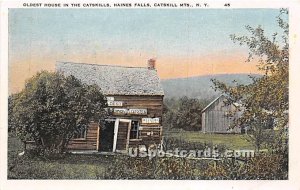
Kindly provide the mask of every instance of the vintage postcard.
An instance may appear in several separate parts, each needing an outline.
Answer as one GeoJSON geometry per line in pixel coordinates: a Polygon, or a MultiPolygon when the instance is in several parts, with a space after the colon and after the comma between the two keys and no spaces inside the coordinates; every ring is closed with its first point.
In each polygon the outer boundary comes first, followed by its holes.
{"type": "Polygon", "coordinates": [[[181,1],[166,2],[154,1],[111,1],[22,1],[13,2],[3,1],[1,8],[1,189],[23,189],[24,184],[30,189],[51,188],[75,189],[80,188],[96,188],[100,186],[111,189],[138,188],[170,188],[191,189],[207,185],[207,188],[233,188],[254,189],[277,188],[300,189],[296,174],[299,167],[297,148],[297,102],[298,59],[296,51],[299,46],[298,13],[300,4],[296,1],[253,1],[181,1]]]}

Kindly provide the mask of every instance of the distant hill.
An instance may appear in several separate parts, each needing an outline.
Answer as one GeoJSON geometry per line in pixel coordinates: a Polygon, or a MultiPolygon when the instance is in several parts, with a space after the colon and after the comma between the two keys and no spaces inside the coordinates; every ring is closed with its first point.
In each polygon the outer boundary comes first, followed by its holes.
{"type": "MultiPolygon", "coordinates": [[[[225,82],[229,85],[234,80],[241,84],[248,84],[252,82],[248,74],[221,74],[217,75],[210,75],[194,77],[184,78],[171,79],[163,80],[161,81],[164,89],[166,99],[167,98],[179,98],[185,96],[192,98],[205,99],[210,99],[210,100],[220,95],[220,92],[215,92],[212,87],[214,85],[211,81],[212,78],[225,82]]],[[[250,75],[253,76],[258,77],[262,75],[250,75]]]]}

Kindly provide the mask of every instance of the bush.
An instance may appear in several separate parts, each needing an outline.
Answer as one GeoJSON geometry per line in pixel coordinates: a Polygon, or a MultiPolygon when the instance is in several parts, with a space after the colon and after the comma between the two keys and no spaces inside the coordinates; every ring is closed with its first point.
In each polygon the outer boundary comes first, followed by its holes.
{"type": "Polygon", "coordinates": [[[288,179],[288,169],[285,164],[287,158],[282,155],[274,154],[261,154],[249,159],[244,162],[232,159],[226,159],[219,161],[213,163],[215,164],[211,164],[203,171],[203,179],[214,179],[231,180],[235,179],[252,180],[279,180],[288,179]]]}
{"type": "Polygon", "coordinates": [[[125,156],[119,156],[114,163],[111,164],[106,171],[105,177],[108,179],[191,179],[193,176],[193,170],[192,164],[189,160],[182,158],[160,158],[156,157],[152,159],[147,158],[133,158],[125,156]]]}
{"type": "Polygon", "coordinates": [[[192,166],[194,165],[192,161],[184,158],[157,158],[156,162],[156,169],[154,175],[156,180],[157,179],[193,179],[194,177],[194,172],[195,168],[192,166]]]}
{"type": "Polygon", "coordinates": [[[231,158],[225,158],[221,160],[208,160],[194,159],[170,157],[166,157],[162,158],[156,157],[150,160],[149,158],[133,158],[125,156],[121,156],[113,163],[109,166],[105,173],[105,178],[108,179],[181,179],[220,180],[256,180],[260,179],[267,180],[280,180],[288,178],[288,168],[284,165],[286,157],[276,154],[262,154],[244,161],[231,158]]]}
{"type": "Polygon", "coordinates": [[[106,106],[106,101],[100,90],[100,88],[94,85],[88,85],[82,84],[79,80],[72,76],[66,77],[59,73],[52,73],[44,71],[39,73],[27,81],[25,87],[20,93],[9,96],[9,131],[14,131],[22,141],[33,140],[36,146],[36,150],[45,156],[63,152],[68,142],[73,136],[75,132],[87,127],[91,120],[97,121],[101,118],[105,117],[106,113],[104,109],[106,106]]]}
{"type": "Polygon", "coordinates": [[[277,180],[288,179],[288,168],[286,164],[285,164],[288,158],[283,155],[275,154],[263,154],[252,158],[245,164],[243,168],[244,172],[242,173],[243,179],[256,179],[273,180],[277,180]]]}
{"type": "Polygon", "coordinates": [[[149,158],[134,158],[122,155],[119,155],[103,159],[103,156],[69,155],[64,159],[53,161],[34,158],[23,157],[17,162],[15,166],[8,171],[8,178],[11,179],[154,179],[199,180],[282,180],[288,178],[288,170],[283,164],[286,158],[278,154],[274,155],[259,155],[243,162],[234,159],[212,160],[199,160],[183,158],[168,157],[162,158],[156,157],[150,160],[149,158]]]}

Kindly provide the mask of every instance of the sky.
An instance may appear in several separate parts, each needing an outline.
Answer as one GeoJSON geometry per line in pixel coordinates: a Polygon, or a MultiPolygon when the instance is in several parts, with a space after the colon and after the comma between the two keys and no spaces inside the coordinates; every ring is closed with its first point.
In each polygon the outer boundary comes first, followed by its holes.
{"type": "Polygon", "coordinates": [[[255,63],[245,63],[247,56],[248,49],[232,42],[229,34],[247,35],[246,24],[254,27],[261,25],[269,36],[279,29],[275,18],[279,13],[279,9],[9,9],[9,93],[19,92],[23,87],[26,80],[41,70],[48,70],[55,71],[55,61],[71,61],[75,62],[132,66],[146,66],[148,59],[155,58],[157,63],[157,70],[161,79],[179,78],[215,74],[238,73],[258,73],[255,63]]]}

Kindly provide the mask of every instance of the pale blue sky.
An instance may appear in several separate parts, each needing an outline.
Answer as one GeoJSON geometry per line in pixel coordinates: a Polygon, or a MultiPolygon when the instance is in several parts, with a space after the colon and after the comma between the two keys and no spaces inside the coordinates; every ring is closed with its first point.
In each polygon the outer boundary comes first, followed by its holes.
{"type": "Polygon", "coordinates": [[[257,26],[261,24],[269,35],[278,30],[275,17],[279,14],[279,9],[10,9],[9,14],[10,58],[28,58],[32,52],[38,52],[43,55],[45,55],[57,52],[67,54],[71,52],[90,52],[96,49],[100,52],[115,51],[122,51],[149,52],[157,56],[190,55],[203,55],[225,50],[228,51],[237,51],[241,49],[238,45],[233,44],[229,37],[230,34],[246,34],[245,25],[257,26]]]}

